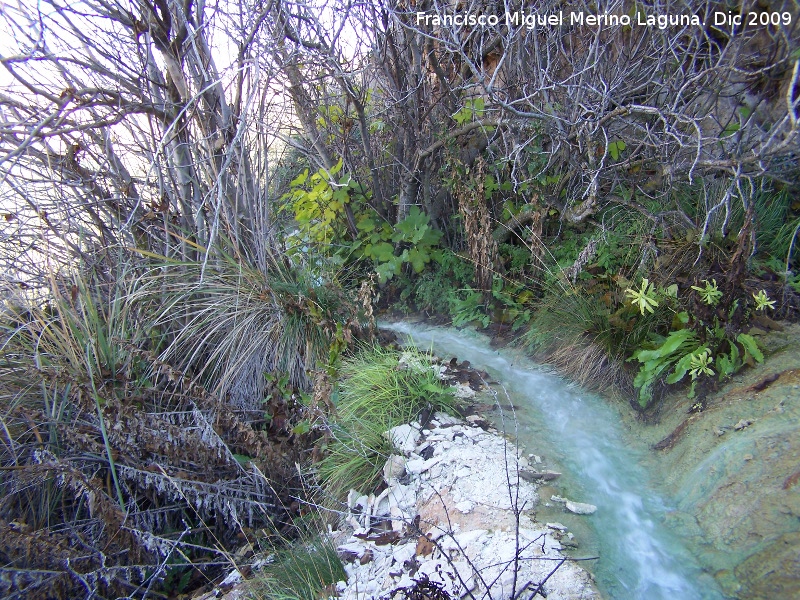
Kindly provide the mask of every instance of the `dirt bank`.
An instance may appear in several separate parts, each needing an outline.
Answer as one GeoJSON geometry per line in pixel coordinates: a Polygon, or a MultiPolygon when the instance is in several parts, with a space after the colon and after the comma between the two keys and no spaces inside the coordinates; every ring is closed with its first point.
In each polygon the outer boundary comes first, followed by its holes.
{"type": "Polygon", "coordinates": [[[651,468],[656,480],[661,479],[666,494],[675,499],[675,510],[665,518],[694,533],[688,540],[705,568],[713,572],[724,592],[731,597],[752,600],[776,600],[800,597],[800,324],[783,324],[780,331],[763,332],[755,331],[765,351],[765,363],[745,370],[705,398],[702,410],[682,392],[666,397],[658,423],[650,425],[628,423],[654,448],[651,468]]]}

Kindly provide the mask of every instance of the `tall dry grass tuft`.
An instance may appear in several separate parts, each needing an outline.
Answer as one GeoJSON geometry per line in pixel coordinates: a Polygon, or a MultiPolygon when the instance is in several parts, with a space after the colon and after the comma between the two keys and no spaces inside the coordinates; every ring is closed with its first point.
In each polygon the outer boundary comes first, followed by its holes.
{"type": "Polygon", "coordinates": [[[170,331],[171,342],[161,351],[161,359],[177,365],[180,369],[214,385],[214,391],[236,408],[257,413],[265,396],[265,373],[287,373],[292,386],[307,391],[311,386],[311,371],[330,362],[332,349],[338,351],[357,337],[368,335],[368,317],[354,295],[349,294],[338,282],[335,273],[321,275],[299,265],[292,265],[272,257],[259,266],[229,247],[215,253],[212,261],[169,261],[162,258],[150,272],[141,278],[142,285],[136,296],[138,302],[151,306],[155,315],[151,326],[170,331]]]}
{"type": "Polygon", "coordinates": [[[624,367],[626,359],[654,332],[667,325],[671,317],[667,311],[641,314],[625,302],[622,288],[612,279],[604,286],[599,286],[599,293],[571,281],[564,271],[543,262],[542,267],[547,276],[541,280],[542,297],[531,321],[529,330],[520,341],[541,360],[555,367],[559,372],[589,389],[600,391],[618,390],[624,393],[633,391],[632,377],[624,367]]]}

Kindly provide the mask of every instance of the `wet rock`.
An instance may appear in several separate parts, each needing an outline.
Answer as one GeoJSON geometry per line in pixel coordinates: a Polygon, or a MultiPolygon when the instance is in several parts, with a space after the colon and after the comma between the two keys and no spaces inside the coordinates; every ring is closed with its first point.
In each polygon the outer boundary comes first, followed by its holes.
{"type": "Polygon", "coordinates": [[[533,471],[527,470],[521,470],[519,474],[521,478],[529,482],[542,481],[551,481],[561,476],[561,473],[549,470],[540,472],[533,471]]]}
{"type": "Polygon", "coordinates": [[[457,383],[452,386],[455,390],[454,394],[456,398],[465,399],[471,399],[475,397],[476,393],[470,386],[468,383],[457,383]]]}
{"type": "Polygon", "coordinates": [[[771,600],[795,598],[800,598],[800,533],[794,532],[785,534],[776,539],[751,556],[736,568],[735,572],[739,579],[745,584],[748,600],[771,600]]]}
{"type": "Polygon", "coordinates": [[[734,429],[738,431],[746,428],[752,424],[753,423],[751,420],[741,419],[734,425],[734,429]]]}
{"type": "Polygon", "coordinates": [[[596,506],[586,503],[575,502],[567,500],[565,504],[567,510],[575,514],[583,515],[587,515],[592,514],[597,510],[596,506]]]}
{"type": "Polygon", "coordinates": [[[485,418],[479,415],[470,415],[466,417],[466,421],[472,425],[479,427],[484,428],[488,427],[489,423],[485,418]]]}

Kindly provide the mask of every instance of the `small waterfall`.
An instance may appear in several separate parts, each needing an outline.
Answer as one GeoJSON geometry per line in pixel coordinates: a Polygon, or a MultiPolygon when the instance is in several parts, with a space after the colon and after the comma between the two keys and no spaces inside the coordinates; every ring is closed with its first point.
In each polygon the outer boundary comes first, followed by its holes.
{"type": "Polygon", "coordinates": [[[560,521],[566,524],[581,542],[581,552],[594,551],[601,557],[590,569],[594,574],[602,593],[611,600],[714,600],[724,598],[712,576],[702,572],[682,543],[673,519],[664,524],[675,508],[656,493],[642,464],[646,450],[622,428],[619,413],[600,398],[585,392],[512,351],[491,349],[486,338],[477,334],[450,329],[399,322],[380,324],[384,328],[409,337],[408,342],[424,349],[431,349],[444,359],[453,356],[469,361],[473,367],[485,370],[506,388],[515,409],[516,433],[520,443],[530,452],[544,455],[548,466],[556,468],[564,474],[556,483],[571,500],[597,505],[597,512],[589,517],[560,513],[560,506],[545,506],[549,498],[546,487],[536,511],[539,521],[560,521]]]}

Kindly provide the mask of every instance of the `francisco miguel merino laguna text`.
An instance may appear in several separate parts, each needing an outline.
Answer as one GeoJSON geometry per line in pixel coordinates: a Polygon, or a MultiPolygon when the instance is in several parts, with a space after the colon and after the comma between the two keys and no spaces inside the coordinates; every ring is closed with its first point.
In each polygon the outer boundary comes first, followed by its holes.
{"type": "Polygon", "coordinates": [[[665,29],[671,26],[704,26],[698,15],[646,15],[639,12],[633,17],[627,14],[587,14],[583,12],[571,12],[565,15],[563,11],[550,14],[508,12],[503,15],[475,14],[470,13],[441,15],[422,12],[416,12],[416,25],[449,26],[496,26],[503,22],[506,26],[513,27],[523,26],[530,30],[538,28],[569,25],[574,26],[647,26],[665,29]]]}

